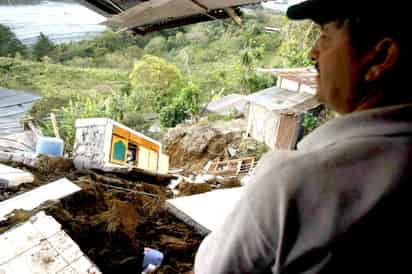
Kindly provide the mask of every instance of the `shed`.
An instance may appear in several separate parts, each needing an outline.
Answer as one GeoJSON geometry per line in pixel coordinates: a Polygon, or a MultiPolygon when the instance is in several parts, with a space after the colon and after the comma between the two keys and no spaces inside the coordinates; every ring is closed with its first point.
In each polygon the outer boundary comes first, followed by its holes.
{"type": "Polygon", "coordinates": [[[302,127],[302,123],[304,114],[319,107],[320,105],[314,96],[305,92],[298,93],[282,89],[278,87],[272,87],[250,95],[248,98],[249,102],[247,134],[256,140],[264,143],[272,149],[294,149],[299,140],[302,127]]]}
{"type": "Polygon", "coordinates": [[[28,92],[6,89],[0,87],[0,136],[5,136],[16,133],[23,132],[23,128],[19,121],[26,115],[26,113],[31,109],[32,103],[41,99],[41,97],[28,92]]]}
{"type": "Polygon", "coordinates": [[[295,68],[289,69],[284,68],[280,69],[258,69],[257,72],[267,73],[278,77],[277,83],[277,87],[288,90],[292,91],[301,92],[306,92],[312,94],[316,94],[317,82],[316,78],[318,74],[315,69],[311,68],[295,68]]]}
{"type": "Polygon", "coordinates": [[[145,135],[107,118],[91,118],[87,119],[78,119],[75,126],[76,130],[75,142],[73,150],[74,163],[76,168],[97,169],[105,170],[115,167],[134,167],[153,172],[167,174],[169,166],[169,157],[162,152],[162,144],[145,135]]]}

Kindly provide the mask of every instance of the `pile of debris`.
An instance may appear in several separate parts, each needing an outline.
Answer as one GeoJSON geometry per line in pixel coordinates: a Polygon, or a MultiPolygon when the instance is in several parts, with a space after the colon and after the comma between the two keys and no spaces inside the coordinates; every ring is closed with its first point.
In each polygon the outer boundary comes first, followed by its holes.
{"type": "Polygon", "coordinates": [[[170,130],[165,136],[163,142],[165,145],[165,152],[170,156],[170,168],[181,168],[195,172],[201,171],[208,161],[218,158],[224,158],[228,147],[240,144],[246,129],[246,120],[231,121],[204,125],[194,125],[190,126],[180,125],[170,130]]]}
{"type": "MultiPolygon", "coordinates": [[[[59,200],[48,201],[36,207],[32,210],[21,210],[17,208],[6,218],[0,221],[0,235],[18,225],[25,222],[40,212],[44,212],[56,220],[90,260],[104,273],[142,273],[143,247],[152,247],[162,251],[165,256],[163,263],[156,273],[184,273],[192,270],[194,256],[202,237],[190,227],[177,219],[163,208],[164,201],[172,195],[165,187],[138,181],[120,178],[112,174],[100,173],[89,170],[75,170],[69,160],[61,158],[53,158],[42,156],[38,162],[41,163],[37,168],[29,167],[23,164],[12,164],[13,166],[33,175],[33,181],[11,186],[3,184],[0,190],[0,209],[2,204],[25,194],[59,178],[66,177],[82,190],[59,200]]],[[[49,190],[47,195],[51,195],[49,190]]]]}
{"type": "MultiPolygon", "coordinates": [[[[0,176],[0,235],[6,239],[9,233],[20,234],[18,227],[32,225],[39,216],[59,225],[54,234],[67,233],[73,243],[73,250],[80,250],[70,264],[58,265],[54,263],[44,264],[59,270],[49,273],[65,273],[69,269],[76,273],[97,269],[103,273],[141,273],[147,248],[157,249],[165,255],[162,264],[155,273],[187,273],[192,271],[195,253],[204,235],[201,230],[182,221],[181,214],[171,208],[168,202],[180,197],[209,192],[221,189],[236,188],[245,183],[241,181],[252,173],[258,160],[254,155],[257,145],[244,137],[246,124],[244,120],[216,123],[212,126],[181,126],[170,131],[165,140],[165,150],[162,144],[108,119],[78,121],[73,160],[62,157],[62,147],[57,137],[49,139],[31,131],[38,140],[44,141],[44,153],[51,152],[54,145],[59,150],[51,157],[37,153],[39,146],[34,143],[29,148],[18,146],[12,148],[6,143],[0,153],[0,176]],[[76,263],[79,258],[86,258],[87,263],[80,266],[76,263]],[[168,168],[169,159],[174,170],[168,168]],[[96,155],[105,155],[97,161],[96,155]]],[[[0,262],[0,270],[13,267],[22,255],[16,251],[16,255],[0,262]]],[[[59,261],[58,256],[65,258],[66,254],[40,252],[39,262],[49,261],[50,256],[59,261]]],[[[49,246],[54,246],[54,235],[43,235],[43,241],[50,241],[49,246]]],[[[36,242],[26,249],[36,250],[44,248],[36,242]]]]}

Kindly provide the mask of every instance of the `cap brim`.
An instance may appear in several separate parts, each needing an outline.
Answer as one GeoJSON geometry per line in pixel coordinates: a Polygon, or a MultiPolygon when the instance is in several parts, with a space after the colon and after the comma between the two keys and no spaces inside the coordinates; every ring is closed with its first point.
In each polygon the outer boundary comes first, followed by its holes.
{"type": "Polygon", "coordinates": [[[287,10],[286,14],[289,19],[296,20],[310,19],[318,23],[324,23],[330,20],[336,19],[337,13],[339,13],[339,8],[336,8],[339,4],[334,1],[310,0],[308,0],[289,7],[287,10]]]}
{"type": "Polygon", "coordinates": [[[311,19],[313,15],[314,15],[316,10],[319,6],[316,1],[312,1],[308,0],[310,1],[305,1],[295,5],[290,6],[287,10],[286,14],[288,18],[294,20],[311,19]]]}

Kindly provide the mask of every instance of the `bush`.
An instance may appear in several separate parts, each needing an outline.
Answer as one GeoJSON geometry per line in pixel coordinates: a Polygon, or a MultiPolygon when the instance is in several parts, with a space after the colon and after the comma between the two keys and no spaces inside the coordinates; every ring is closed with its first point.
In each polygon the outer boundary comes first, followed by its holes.
{"type": "Polygon", "coordinates": [[[170,105],[164,107],[160,112],[160,117],[159,115],[161,126],[169,128],[175,127],[178,124],[182,122],[189,117],[188,113],[185,110],[185,108],[182,102],[177,102],[170,105]]]}
{"type": "Polygon", "coordinates": [[[21,55],[26,55],[27,53],[27,48],[22,42],[18,40],[14,33],[11,31],[9,27],[2,25],[0,25],[0,56],[9,56],[13,57],[14,56],[18,53],[21,55]]]}
{"type": "Polygon", "coordinates": [[[53,43],[47,36],[42,33],[40,33],[40,35],[35,43],[32,48],[32,53],[34,58],[39,61],[43,59],[42,58],[51,54],[55,47],[53,43]]]}
{"type": "Polygon", "coordinates": [[[304,129],[304,136],[305,136],[311,132],[319,126],[321,121],[320,122],[320,118],[311,113],[305,113],[302,125],[304,129]]]}
{"type": "Polygon", "coordinates": [[[156,37],[155,37],[152,39],[150,41],[144,48],[147,53],[160,56],[164,50],[165,51],[167,48],[167,41],[164,37],[160,36],[156,37]]]}

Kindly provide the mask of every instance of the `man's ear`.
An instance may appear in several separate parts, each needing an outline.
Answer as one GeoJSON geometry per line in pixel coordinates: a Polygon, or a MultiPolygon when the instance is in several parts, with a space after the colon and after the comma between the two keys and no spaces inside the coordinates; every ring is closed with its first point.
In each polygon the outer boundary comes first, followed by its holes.
{"type": "Polygon", "coordinates": [[[364,79],[366,82],[370,82],[374,81],[379,78],[388,71],[392,69],[399,60],[400,53],[400,49],[398,43],[394,39],[390,38],[384,38],[377,43],[364,57],[364,64],[368,66],[364,79]]]}

